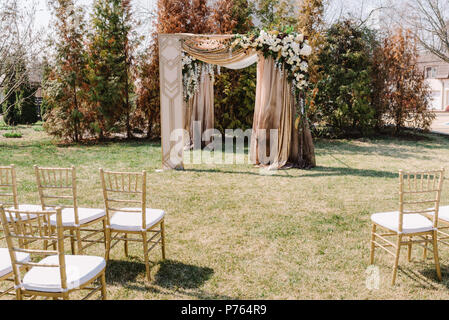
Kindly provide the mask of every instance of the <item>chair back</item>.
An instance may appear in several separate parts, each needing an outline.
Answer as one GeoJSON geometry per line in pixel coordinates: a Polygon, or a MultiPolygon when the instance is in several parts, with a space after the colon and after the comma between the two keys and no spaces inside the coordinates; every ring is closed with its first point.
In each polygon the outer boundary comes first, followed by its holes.
{"type": "Polygon", "coordinates": [[[100,168],[100,176],[102,185],[106,214],[107,212],[107,224],[110,225],[110,218],[114,212],[142,212],[142,229],[146,229],[146,191],[147,187],[146,178],[146,171],[142,171],[141,173],[119,172],[106,171],[100,168]]]}
{"type": "Polygon", "coordinates": [[[43,209],[60,207],[63,208],[74,208],[75,224],[79,225],[78,207],[77,198],[77,193],[76,170],[74,166],[67,168],[45,168],[37,166],[34,166],[37,185],[40,199],[43,209]]]}
{"type": "Polygon", "coordinates": [[[400,187],[399,194],[400,198],[399,219],[399,232],[402,232],[403,222],[403,218],[405,214],[420,214],[428,216],[433,215],[433,227],[438,228],[438,220],[439,206],[444,178],[444,168],[439,170],[415,172],[406,172],[401,169],[399,173],[400,187]]]}
{"type": "Polygon", "coordinates": [[[0,203],[6,206],[12,206],[18,210],[18,197],[16,175],[15,168],[14,164],[9,166],[0,166],[0,203]]]}
{"type": "Polygon", "coordinates": [[[8,209],[0,205],[0,218],[4,231],[12,265],[16,287],[22,287],[22,282],[21,275],[19,271],[21,267],[30,267],[59,268],[61,280],[61,285],[63,290],[67,290],[66,267],[64,252],[64,237],[63,233],[61,208],[57,208],[53,211],[42,211],[38,212],[32,211],[24,211],[13,209],[8,209]],[[57,262],[53,264],[39,264],[31,261],[41,260],[42,256],[54,256],[58,256],[57,262]],[[52,247],[44,244],[50,243],[57,243],[57,250],[37,249],[28,249],[28,243],[37,243],[38,248],[52,247]],[[15,256],[19,253],[26,253],[30,255],[29,261],[18,261],[15,256]],[[48,223],[51,215],[56,215],[56,228],[51,228],[48,223]],[[23,215],[28,216],[33,216],[33,219],[22,219],[23,215]]]}

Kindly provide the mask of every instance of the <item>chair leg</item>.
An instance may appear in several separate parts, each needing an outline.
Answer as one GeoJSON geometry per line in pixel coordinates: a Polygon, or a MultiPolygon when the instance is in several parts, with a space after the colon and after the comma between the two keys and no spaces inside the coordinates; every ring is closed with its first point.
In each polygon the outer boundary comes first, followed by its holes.
{"type": "Polygon", "coordinates": [[[106,282],[105,272],[104,270],[101,276],[101,286],[102,300],[107,300],[106,282]]]}
{"type": "Polygon", "coordinates": [[[106,251],[107,248],[107,241],[106,243],[107,235],[107,226],[106,219],[103,219],[103,225],[104,241],[104,245],[106,251]]]}
{"type": "Polygon", "coordinates": [[[412,245],[411,240],[412,242],[412,237],[409,237],[408,252],[408,262],[411,262],[412,250],[412,245]]]}
{"type": "Polygon", "coordinates": [[[427,255],[428,237],[426,234],[425,237],[424,235],[426,241],[424,242],[423,257],[424,262],[427,258],[427,255]]]}
{"type": "MultiPolygon", "coordinates": [[[[129,257],[128,250],[128,240],[125,240],[124,243],[125,256],[128,258],[129,257]]],[[[127,236],[126,232],[124,238],[127,239],[128,235],[127,236]]]]}
{"type": "Polygon", "coordinates": [[[166,258],[166,251],[165,234],[165,223],[163,220],[161,223],[161,241],[162,255],[162,259],[165,260],[166,258]]]}
{"type": "Polygon", "coordinates": [[[23,300],[23,298],[22,293],[20,289],[16,289],[16,300],[23,300]]]}
{"type": "Polygon", "coordinates": [[[432,237],[433,245],[433,251],[434,255],[435,265],[437,276],[440,282],[442,279],[442,278],[439,261],[438,252],[437,235],[437,231],[435,230],[434,229],[432,237]]]}
{"type": "Polygon", "coordinates": [[[397,240],[396,248],[395,261],[393,270],[392,281],[392,285],[395,285],[396,278],[400,255],[401,243],[402,239],[402,235],[398,235],[397,240]]]}
{"type": "Polygon", "coordinates": [[[75,255],[75,246],[74,231],[72,228],[70,231],[70,239],[71,249],[72,255],[75,255]]]}
{"type": "MultiPolygon", "coordinates": [[[[52,241],[53,249],[55,252],[57,249],[57,241],[52,241]]],[[[52,235],[56,234],[56,227],[51,227],[52,229],[52,235]]]]}
{"type": "MultiPolygon", "coordinates": [[[[52,228],[48,227],[46,228],[45,228],[44,232],[47,237],[51,236],[51,229],[52,228]]],[[[49,242],[48,240],[44,240],[43,245],[43,250],[48,250],[49,242]]]]}
{"type": "Polygon", "coordinates": [[[374,243],[376,239],[375,235],[376,231],[376,224],[373,223],[372,227],[371,240],[370,260],[370,264],[373,265],[374,263],[375,247],[375,243],[374,243]]]}
{"type": "Polygon", "coordinates": [[[143,242],[144,257],[146,269],[146,273],[148,281],[151,281],[151,276],[149,263],[148,248],[147,238],[147,234],[146,232],[142,232],[143,242]]]}
{"type": "Polygon", "coordinates": [[[111,231],[112,230],[108,229],[106,231],[105,246],[106,244],[105,255],[105,259],[107,263],[109,260],[111,245],[111,231]]]}
{"type": "Polygon", "coordinates": [[[82,255],[84,250],[83,249],[82,241],[81,237],[81,233],[80,228],[76,228],[76,232],[75,230],[77,240],[78,254],[78,255],[82,255]]]}

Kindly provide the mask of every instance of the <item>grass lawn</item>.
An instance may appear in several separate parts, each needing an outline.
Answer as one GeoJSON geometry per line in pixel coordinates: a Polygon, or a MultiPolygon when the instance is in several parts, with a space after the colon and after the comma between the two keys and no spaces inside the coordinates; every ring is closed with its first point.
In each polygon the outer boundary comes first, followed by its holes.
{"type": "MultiPolygon", "coordinates": [[[[125,258],[122,244],[113,249],[107,271],[108,299],[367,299],[449,299],[449,248],[440,245],[440,252],[443,281],[437,283],[432,260],[421,262],[422,249],[418,247],[413,250],[414,262],[406,263],[406,248],[402,249],[401,266],[396,287],[390,286],[393,258],[386,253],[377,250],[376,264],[380,267],[381,282],[379,290],[370,291],[365,287],[366,273],[369,261],[370,213],[397,210],[398,169],[432,169],[446,166],[449,158],[449,138],[435,135],[427,135],[418,140],[379,139],[375,140],[319,140],[316,144],[318,168],[309,171],[297,170],[278,171],[273,177],[260,175],[259,170],[250,165],[189,165],[185,171],[156,172],[160,167],[160,144],[144,142],[119,142],[85,146],[56,144],[43,132],[32,127],[22,127],[23,139],[6,139],[0,130],[0,165],[16,164],[18,173],[20,201],[30,203],[39,203],[32,166],[77,166],[80,206],[103,207],[98,168],[139,171],[145,169],[149,171],[149,206],[167,210],[167,261],[162,262],[159,249],[151,253],[153,282],[146,282],[142,250],[137,244],[130,244],[130,259],[125,258]]],[[[449,205],[449,181],[442,196],[442,205],[449,205]]],[[[89,248],[88,254],[104,255],[103,246],[89,248]]]]}

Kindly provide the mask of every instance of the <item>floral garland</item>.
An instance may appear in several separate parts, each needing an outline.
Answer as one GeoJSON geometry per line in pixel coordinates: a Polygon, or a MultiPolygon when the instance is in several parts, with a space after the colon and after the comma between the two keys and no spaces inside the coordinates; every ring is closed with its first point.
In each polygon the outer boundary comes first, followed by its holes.
{"type": "Polygon", "coordinates": [[[185,53],[183,53],[182,63],[183,71],[183,80],[184,98],[186,102],[190,100],[198,92],[202,74],[207,73],[213,82],[215,78],[214,66],[208,64],[196,59],[185,53]]]}
{"type": "MultiPolygon", "coordinates": [[[[232,48],[254,49],[263,53],[265,57],[272,57],[277,68],[288,73],[288,78],[293,84],[292,90],[302,90],[308,86],[308,69],[309,67],[307,57],[312,53],[312,49],[309,45],[307,40],[302,34],[289,31],[286,32],[258,30],[246,35],[237,35],[233,41],[232,48]]],[[[213,81],[215,74],[214,66],[208,64],[196,59],[185,53],[183,53],[182,65],[183,69],[184,99],[187,101],[193,97],[198,92],[201,79],[203,72],[207,73],[213,81]]]]}
{"type": "Polygon", "coordinates": [[[270,56],[274,59],[277,68],[288,72],[288,78],[292,83],[294,87],[300,90],[305,88],[308,84],[307,80],[308,76],[308,64],[307,57],[312,54],[312,49],[309,45],[307,40],[302,34],[294,32],[284,32],[274,31],[268,32],[263,30],[243,35],[237,35],[233,43],[232,47],[240,47],[244,49],[252,48],[263,53],[266,58],[270,56]]]}

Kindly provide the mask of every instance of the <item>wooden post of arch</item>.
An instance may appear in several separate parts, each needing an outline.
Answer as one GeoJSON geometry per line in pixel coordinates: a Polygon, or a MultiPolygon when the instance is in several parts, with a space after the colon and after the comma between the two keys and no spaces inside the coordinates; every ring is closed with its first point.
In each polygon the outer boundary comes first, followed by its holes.
{"type": "Polygon", "coordinates": [[[160,71],[160,96],[161,118],[161,134],[162,156],[162,165],[164,170],[175,169],[181,170],[184,169],[183,158],[183,147],[184,145],[182,131],[184,127],[183,93],[182,70],[182,59],[181,40],[182,36],[178,34],[159,34],[159,49],[160,71]]]}

